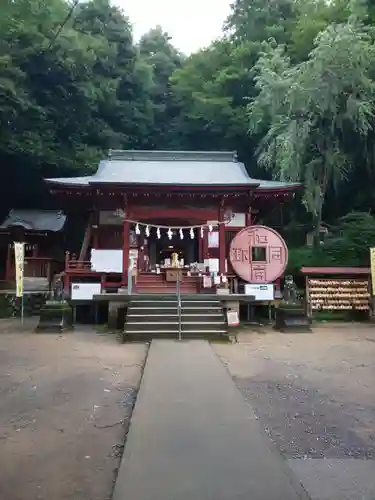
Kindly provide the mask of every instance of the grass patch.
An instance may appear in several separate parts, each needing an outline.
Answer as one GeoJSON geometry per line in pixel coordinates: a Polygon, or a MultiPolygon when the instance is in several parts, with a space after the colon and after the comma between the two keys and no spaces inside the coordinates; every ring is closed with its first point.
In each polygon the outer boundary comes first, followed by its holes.
{"type": "Polygon", "coordinates": [[[369,317],[367,312],[355,311],[320,311],[313,313],[312,318],[314,321],[323,322],[362,322],[369,321],[369,317]]]}

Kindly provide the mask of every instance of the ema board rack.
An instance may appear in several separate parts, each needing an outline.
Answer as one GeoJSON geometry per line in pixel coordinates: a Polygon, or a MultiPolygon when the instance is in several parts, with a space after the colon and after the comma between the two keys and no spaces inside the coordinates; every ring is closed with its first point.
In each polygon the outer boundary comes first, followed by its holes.
{"type": "Polygon", "coordinates": [[[316,277],[307,279],[309,304],[312,311],[343,311],[347,310],[364,311],[370,311],[370,306],[369,279],[364,277],[358,278],[321,278],[316,277]]]}

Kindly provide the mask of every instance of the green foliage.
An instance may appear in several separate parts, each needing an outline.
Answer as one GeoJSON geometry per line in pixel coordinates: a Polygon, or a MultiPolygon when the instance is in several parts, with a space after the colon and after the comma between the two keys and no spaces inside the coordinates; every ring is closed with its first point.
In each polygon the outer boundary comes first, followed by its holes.
{"type": "Polygon", "coordinates": [[[8,167],[1,183],[3,210],[15,205],[39,206],[50,203],[43,192],[42,177],[85,174],[96,169],[99,157],[110,148],[148,148],[164,146],[171,98],[168,94],[169,78],[176,67],[180,65],[181,59],[163,34],[156,30],[145,36],[139,48],[133,42],[131,25],[121,11],[105,0],[96,0],[80,3],[57,38],[57,34],[71,7],[66,0],[51,0],[46,4],[45,0],[19,0],[9,3],[0,21],[1,36],[0,47],[0,162],[8,167]],[[155,49],[156,39],[159,49],[155,49]]]}
{"type": "MultiPolygon", "coordinates": [[[[174,48],[168,35],[159,26],[145,34],[137,45],[132,38],[131,20],[108,0],[88,0],[80,2],[57,37],[58,32],[71,7],[69,0],[19,0],[3,2],[0,22],[0,161],[3,168],[0,186],[0,212],[15,206],[49,206],[52,202],[43,190],[42,177],[81,175],[95,170],[99,158],[107,148],[237,150],[252,176],[300,181],[304,186],[303,204],[296,200],[293,207],[284,209],[284,219],[297,229],[306,224],[318,229],[322,218],[341,229],[323,248],[292,250],[290,264],[296,268],[309,262],[348,263],[365,262],[367,251],[350,232],[342,216],[355,210],[373,213],[375,206],[374,66],[374,5],[367,0],[271,0],[235,0],[221,38],[206,49],[185,57],[174,48]]],[[[366,219],[355,222],[365,235],[366,219]]],[[[305,236],[299,228],[293,235],[294,242],[305,236]]]]}
{"type": "Polygon", "coordinates": [[[372,40],[362,24],[350,21],[345,24],[329,26],[316,36],[315,45],[306,61],[293,65],[282,46],[270,47],[261,56],[257,64],[256,85],[260,92],[249,106],[250,129],[256,132],[268,122],[268,130],[259,148],[259,161],[282,179],[303,182],[305,189],[305,204],[309,212],[313,214],[318,230],[322,217],[322,210],[329,186],[338,187],[354,166],[346,150],[346,143],[354,137],[363,148],[372,129],[375,100],[375,86],[371,78],[374,56],[374,46],[372,40]]]}
{"type": "Polygon", "coordinates": [[[323,244],[316,248],[302,247],[290,249],[289,253],[288,272],[294,275],[298,274],[301,267],[306,266],[318,267],[331,266],[369,266],[370,262],[370,256],[369,249],[375,246],[375,217],[367,213],[353,212],[339,219],[330,236],[323,244]]]}

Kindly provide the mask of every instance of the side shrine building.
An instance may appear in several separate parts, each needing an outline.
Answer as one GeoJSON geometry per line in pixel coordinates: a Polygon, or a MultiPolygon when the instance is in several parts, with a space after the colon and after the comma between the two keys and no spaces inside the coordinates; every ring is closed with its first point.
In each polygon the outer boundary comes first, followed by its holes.
{"type": "MultiPolygon", "coordinates": [[[[100,283],[100,292],[114,292],[122,287],[127,287],[131,278],[133,293],[161,293],[176,290],[175,269],[179,269],[182,293],[198,293],[212,290],[213,286],[237,287],[241,274],[234,271],[233,260],[247,260],[249,266],[262,263],[265,271],[272,256],[258,236],[247,255],[235,248],[231,259],[230,252],[232,239],[243,229],[253,226],[257,216],[293,197],[298,185],[272,181],[265,181],[251,178],[233,152],[111,151],[100,163],[97,171],[93,176],[45,179],[61,207],[78,206],[90,215],[79,255],[66,254],[65,269],[63,275],[65,292],[70,295],[73,283],[100,283]]],[[[259,282],[267,281],[266,270],[262,275],[258,272],[259,282]]]]}

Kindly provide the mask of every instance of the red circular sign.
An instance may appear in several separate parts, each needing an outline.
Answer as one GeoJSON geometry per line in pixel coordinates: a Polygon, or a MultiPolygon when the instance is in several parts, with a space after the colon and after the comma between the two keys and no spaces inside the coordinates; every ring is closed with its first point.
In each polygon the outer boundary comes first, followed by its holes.
{"type": "Polygon", "coordinates": [[[230,261],[234,270],[238,276],[248,283],[261,283],[259,284],[272,283],[284,273],[288,260],[288,250],[284,239],[274,230],[265,226],[251,226],[243,229],[233,239],[230,246],[230,261]]]}

